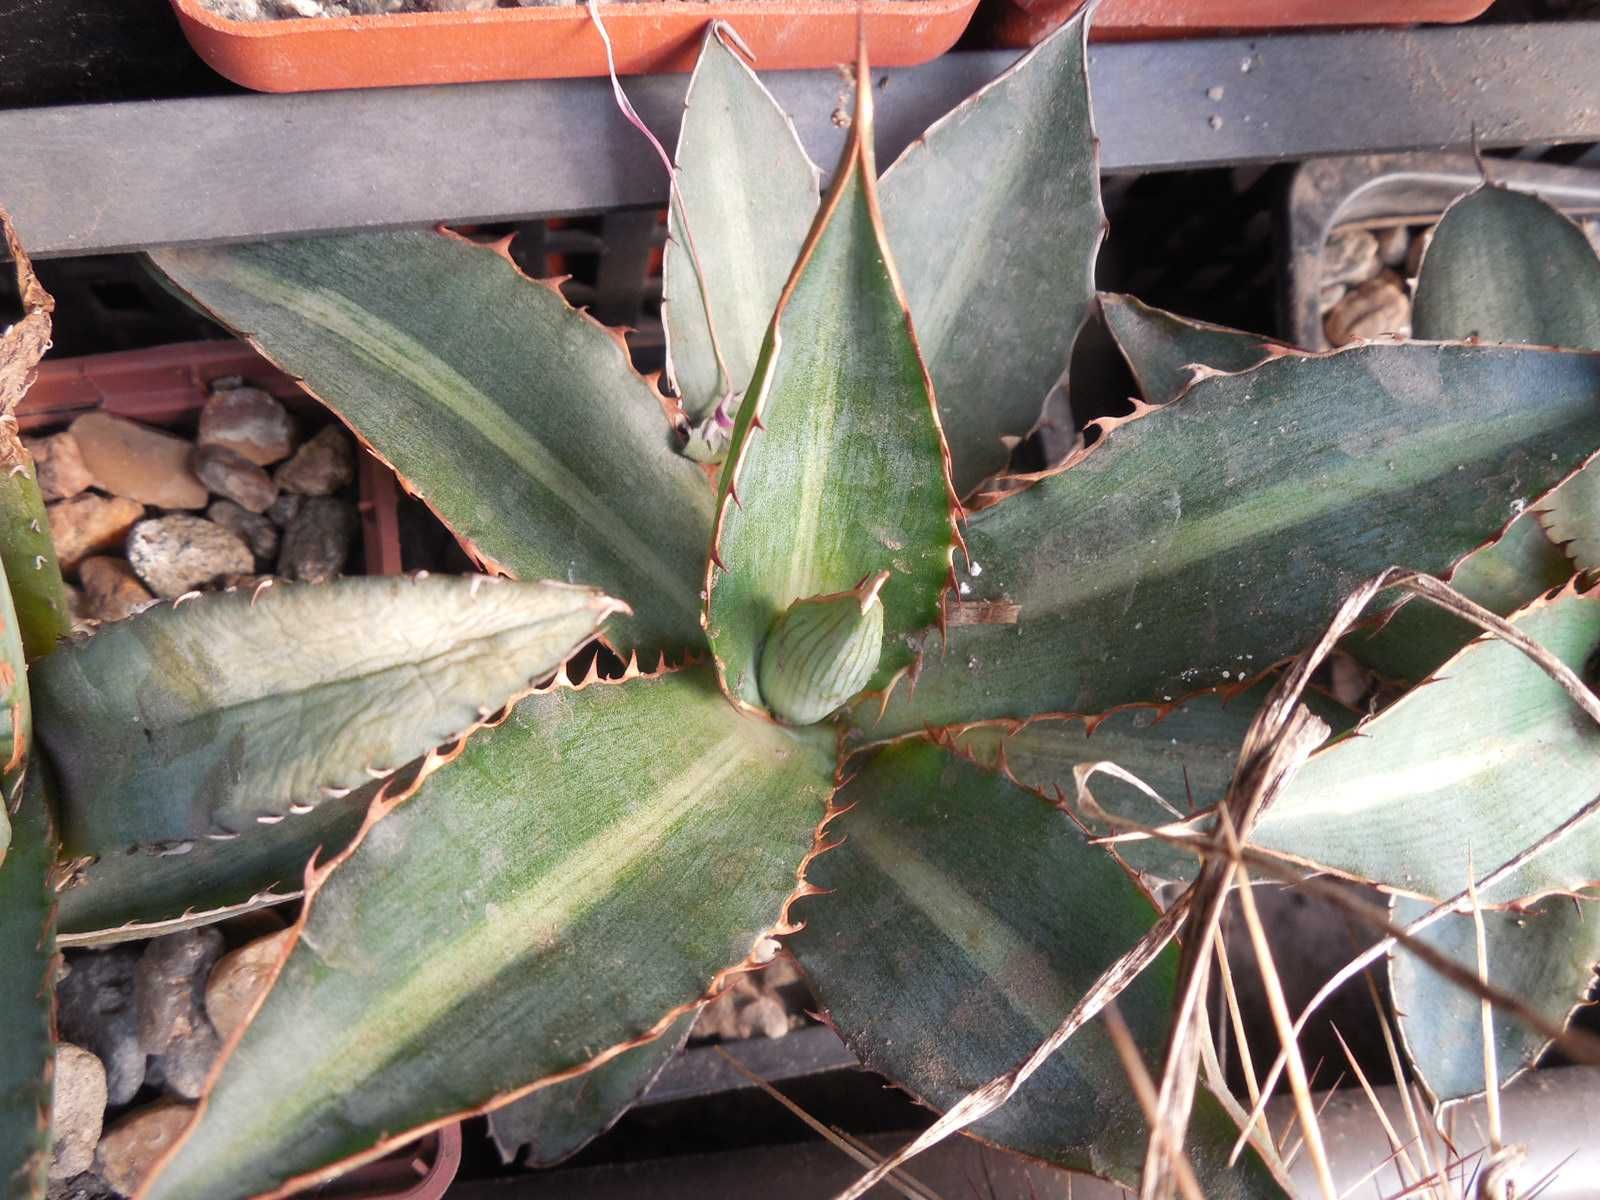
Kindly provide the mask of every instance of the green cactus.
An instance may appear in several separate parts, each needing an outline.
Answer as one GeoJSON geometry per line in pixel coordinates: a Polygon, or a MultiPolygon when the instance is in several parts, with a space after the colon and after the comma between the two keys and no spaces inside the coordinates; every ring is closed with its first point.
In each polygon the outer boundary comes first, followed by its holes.
{"type": "MultiPolygon", "coordinates": [[[[1453,578],[1578,666],[1600,639],[1593,598],[1576,586],[1538,525],[1600,442],[1600,356],[1506,328],[1503,346],[1444,340],[1307,354],[1107,297],[1099,302],[1146,401],[1045,472],[1010,473],[1008,445],[1031,428],[1090,310],[1101,213],[1080,15],[926,133],[878,180],[867,86],[827,196],[784,117],[717,27],[708,34],[684,123],[665,272],[673,400],[631,371],[623,344],[495,250],[441,233],[402,232],[153,253],[169,281],[300,379],[423,495],[485,567],[538,582],[369,580],[172,605],[53,651],[31,668],[39,735],[0,884],[0,947],[26,970],[4,973],[0,1195],[36,1199],[48,1021],[40,1021],[44,870],[60,820],[60,940],[71,945],[141,935],[304,894],[290,950],[247,1026],[231,1041],[188,1130],[139,1193],[144,1200],[278,1195],[316,1183],[460,1116],[503,1109],[503,1137],[546,1158],[574,1151],[641,1094],[702,1004],[787,937],[842,1035],[863,1061],[934,1107],[948,1108],[1031,1053],[1128,949],[1161,928],[1153,887],[1194,878],[1194,859],[1161,842],[1097,844],[1120,820],[1208,828],[1276,666],[1317,639],[1347,591],[1396,561],[1453,578]],[[556,668],[611,615],[601,637],[631,659],[620,679],[556,668]],[[724,459],[714,492],[696,460],[724,459]],[[190,843],[181,860],[142,852],[190,843]]],[[[1397,680],[1447,673],[1316,754],[1247,835],[1258,845],[1415,896],[1452,896],[1466,880],[1468,843],[1486,869],[1530,844],[1589,800],[1600,740],[1556,685],[1509,648],[1409,604],[1365,650],[1397,680]],[[1424,780],[1441,760],[1458,764],[1421,801],[1388,779],[1424,780]]],[[[1052,1163],[1136,1184],[1149,1129],[1104,1026],[1086,1024],[974,1132],[1052,1163]]],[[[1285,1195],[1278,1152],[1260,1139],[1230,1167],[1236,1128],[1222,1102],[1201,1090],[1188,1125],[1188,1155],[1208,1197],[1285,1195]]],[[[1588,951],[1571,921],[1549,920],[1530,939],[1497,922],[1525,988],[1556,962],[1543,1009],[1563,1019],[1588,951]]],[[[1138,1051],[1162,1054],[1185,968],[1159,945],[1117,1004],[1138,1051]]],[[[1485,896],[1500,905],[1591,882],[1595,832],[1588,826],[1485,896]]],[[[1442,1100],[1472,1087],[1459,1045],[1412,1040],[1442,1100]]],[[[1443,232],[1424,273],[1452,269],[1443,232]]],[[[1562,270],[1580,251],[1563,237],[1549,251],[1562,270]]],[[[1544,1042],[1505,1041],[1517,1066],[1544,1042]]],[[[1470,292],[1445,281],[1437,312],[1470,292]]],[[[1314,700],[1342,734],[1355,720],[1314,700]]],[[[1497,237],[1491,212],[1470,240],[1497,237]]]]}

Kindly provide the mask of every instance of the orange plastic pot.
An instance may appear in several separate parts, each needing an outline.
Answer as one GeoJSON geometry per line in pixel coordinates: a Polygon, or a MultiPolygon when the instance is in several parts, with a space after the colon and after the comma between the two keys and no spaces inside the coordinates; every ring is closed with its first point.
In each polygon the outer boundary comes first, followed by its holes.
{"type": "MultiPolygon", "coordinates": [[[[1461,22],[1476,17],[1488,8],[1492,0],[1105,0],[1095,14],[1092,39],[1110,41],[1156,39],[1216,33],[1262,31],[1309,28],[1461,22]]],[[[1000,46],[1020,48],[1034,45],[1083,7],[1084,0],[1000,0],[991,27],[991,41],[1000,46]]]]}
{"type": "MultiPolygon", "coordinates": [[[[242,86],[273,93],[350,88],[605,75],[608,67],[601,39],[584,5],[248,22],[227,20],[208,11],[199,0],[171,0],[192,48],[216,71],[242,86]]],[[[637,3],[602,3],[600,10],[622,75],[692,70],[709,21],[728,20],[763,69],[818,68],[853,61],[859,19],[864,21],[873,64],[900,67],[928,61],[951,47],[967,26],[978,0],[737,0],[703,3],[692,0],[646,0],[637,3]]]]}
{"type": "Polygon", "coordinates": [[[463,1141],[460,1122],[449,1124],[385,1158],[358,1168],[312,1192],[304,1193],[308,1200],[443,1200],[455,1178],[463,1159],[463,1141]]]}
{"type": "MultiPolygon", "coordinates": [[[[325,411],[290,378],[241,342],[221,341],[182,344],[65,359],[46,360],[15,415],[22,433],[39,434],[63,426],[84,412],[99,410],[157,426],[192,426],[214,380],[238,376],[278,397],[293,412],[325,411]]],[[[393,575],[402,572],[398,517],[398,488],[393,472],[364,450],[358,453],[358,507],[362,522],[364,567],[369,575],[393,575]]]]}

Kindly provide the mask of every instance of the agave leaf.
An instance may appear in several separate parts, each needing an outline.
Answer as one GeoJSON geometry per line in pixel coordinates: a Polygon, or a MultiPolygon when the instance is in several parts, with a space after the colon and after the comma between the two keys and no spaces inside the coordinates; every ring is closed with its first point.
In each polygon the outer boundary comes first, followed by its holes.
{"type": "Polygon", "coordinates": [[[310,811],[271,826],[262,826],[237,839],[218,841],[202,838],[165,847],[145,847],[107,853],[72,870],[57,893],[60,939],[66,945],[104,945],[216,922],[238,913],[295,899],[301,892],[307,863],[320,849],[322,861],[346,847],[359,829],[370,801],[380,785],[376,781],[344,798],[325,800],[310,811]]]}
{"type": "Polygon", "coordinates": [[[1591,463],[1549,494],[1540,504],[1537,515],[1551,539],[1558,543],[1577,569],[1584,572],[1600,571],[1600,465],[1591,463]]]}
{"type": "Polygon", "coordinates": [[[707,667],[659,677],[538,694],[518,704],[504,724],[473,736],[457,761],[396,807],[378,803],[354,849],[312,881],[296,943],[261,1008],[230,1049],[189,1137],[144,1192],[147,1200],[252,1196],[306,1185],[446,1121],[509,1102],[538,1084],[558,1082],[669,1026],[786,918],[787,904],[832,786],[833,739],[825,729],[795,730],[745,719],[725,704],[707,667]]]}
{"type": "Polygon", "coordinates": [[[210,836],[226,837],[304,815],[305,810],[392,770],[465,730],[554,670],[620,606],[596,590],[555,583],[523,583],[468,577],[392,578],[366,577],[319,586],[273,586],[257,593],[231,592],[149,609],[39,663],[34,684],[45,746],[61,772],[63,845],[74,856],[210,836]]]}
{"type": "Polygon", "coordinates": [[[761,708],[757,671],[762,645],[774,622],[797,599],[849,591],[871,574],[890,572],[879,594],[884,610],[884,649],[875,678],[878,686],[912,661],[906,637],[936,618],[956,535],[946,452],[929,382],[889,255],[876,205],[870,80],[858,90],[857,112],[839,169],[778,305],[736,425],[720,488],[711,560],[706,576],[708,634],[725,691],[737,705],[761,708]]]}
{"type": "MultiPolygon", "coordinates": [[[[1313,755],[1255,827],[1256,844],[1401,892],[1440,900],[1464,889],[1472,862],[1481,876],[1531,846],[1594,798],[1596,773],[1600,766],[1600,730],[1535,663],[1502,639],[1476,640],[1446,663],[1435,677],[1358,727],[1357,732],[1313,755]]],[[[1574,891],[1600,880],[1600,822],[1589,820],[1497,884],[1480,890],[1485,903],[1504,904],[1557,891],[1574,891]]],[[[1600,594],[1568,588],[1553,598],[1536,601],[1512,619],[1521,630],[1581,674],[1600,640],[1600,594]]]]}
{"type": "MultiPolygon", "coordinates": [[[[1063,799],[1093,835],[1124,832],[1097,818],[1081,796],[1075,773],[1082,768],[1093,805],[1114,816],[1154,827],[1176,822],[1217,803],[1225,795],[1248,727],[1271,688],[1263,681],[1244,690],[1215,690],[1192,695],[1170,705],[1134,705],[1093,716],[1046,714],[1022,722],[990,721],[939,731],[939,739],[954,751],[1044,796],[1063,799]],[[1165,806],[1134,785],[1107,773],[1087,774],[1088,767],[1107,761],[1136,777],[1166,801],[1165,806]]],[[[1161,884],[1191,881],[1197,873],[1197,857],[1158,839],[1122,842],[1110,848],[1150,891],[1161,884]]],[[[1355,714],[1311,691],[1302,698],[1339,733],[1355,724],[1355,714]]]]}
{"type": "Polygon", "coordinates": [[[0,564],[4,567],[29,659],[47,654],[71,628],[70,610],[33,464],[18,435],[13,414],[31,385],[39,362],[49,345],[53,299],[39,282],[7,213],[0,207],[0,230],[13,265],[24,315],[0,334],[0,455],[0,564]]]}
{"type": "Polygon", "coordinates": [[[1476,337],[1483,341],[1600,349],[1600,262],[1580,227],[1537,197],[1487,183],[1455,201],[1439,221],[1423,259],[1416,285],[1412,321],[1414,337],[1442,340],[1476,337]]]}
{"type": "Polygon", "coordinates": [[[1162,405],[1180,396],[1194,380],[1198,368],[1230,374],[1248,369],[1277,353],[1292,352],[1287,346],[1261,336],[1186,318],[1149,306],[1133,297],[1110,293],[1099,294],[1100,309],[1109,330],[1137,382],[1145,404],[1162,405]]]}
{"type": "Polygon", "coordinates": [[[1314,639],[1350,588],[1395,562],[1438,573],[1498,533],[1516,512],[1572,470],[1600,443],[1600,355],[1471,345],[1370,344],[1320,356],[1280,355],[1247,372],[1202,379],[1177,402],[1111,423],[1098,443],[969,521],[947,649],[931,634],[916,687],[897,689],[880,721],[876,706],[858,705],[858,720],[874,737],[969,720],[1052,712],[1092,712],[1146,699],[1160,702],[1256,672],[1314,639]]]}
{"type": "MultiPolygon", "coordinates": [[[[1146,404],[1164,404],[1180,396],[1200,370],[1230,373],[1248,369],[1277,353],[1293,353],[1287,346],[1251,334],[1181,318],[1146,305],[1132,297],[1103,293],[1100,298],[1103,317],[1135,376],[1146,404]]],[[[1571,576],[1565,556],[1540,529],[1532,511],[1514,521],[1502,536],[1471,552],[1456,565],[1450,581],[1459,591],[1503,617],[1571,576]]],[[[1341,647],[1376,672],[1396,680],[1420,680],[1478,634],[1477,628],[1432,604],[1404,604],[1383,628],[1358,631],[1341,647]]]]}
{"type": "MultiPolygon", "coordinates": [[[[1540,526],[1531,508],[1512,522],[1502,536],[1472,552],[1456,564],[1449,581],[1459,592],[1495,613],[1504,617],[1572,577],[1571,563],[1540,526]]],[[[1382,625],[1353,631],[1341,643],[1341,649],[1371,669],[1392,680],[1420,682],[1480,633],[1480,628],[1437,606],[1419,601],[1407,601],[1382,625]]],[[[1585,470],[1561,486],[1559,492],[1590,476],[1585,470]]]]}
{"type": "Polygon", "coordinates": [[[0,1197],[4,1200],[43,1200],[50,1157],[49,1114],[53,1052],[53,988],[55,965],[54,914],[46,880],[55,852],[44,763],[35,763],[25,769],[11,772],[0,786],[0,805],[11,812],[14,839],[0,867],[0,1006],[0,1197]]]}
{"type": "MultiPolygon", "coordinates": [[[[1180,396],[1200,370],[1230,373],[1246,370],[1275,354],[1292,352],[1288,347],[1251,334],[1177,317],[1127,296],[1103,293],[1100,298],[1104,319],[1136,378],[1146,404],[1164,404],[1180,396]]],[[[1539,528],[1533,511],[1515,520],[1502,536],[1471,552],[1456,565],[1450,581],[1459,591],[1503,617],[1571,576],[1565,556],[1539,528]]],[[[1476,627],[1437,607],[1423,603],[1406,603],[1383,628],[1362,630],[1347,638],[1342,648],[1373,670],[1394,680],[1421,680],[1479,633],[1476,627]]],[[[1588,476],[1584,473],[1565,486],[1569,489],[1588,476]]]]}
{"type": "MultiPolygon", "coordinates": [[[[1199,370],[1229,373],[1245,370],[1278,353],[1293,353],[1287,346],[1251,334],[1177,317],[1127,296],[1103,293],[1100,298],[1104,319],[1136,378],[1146,404],[1165,404],[1182,394],[1199,370]]],[[[1572,575],[1564,555],[1539,528],[1533,511],[1515,520],[1502,536],[1471,552],[1456,565],[1450,581],[1459,591],[1503,617],[1572,575]]],[[[1370,668],[1393,680],[1421,680],[1479,633],[1477,628],[1432,604],[1407,603],[1381,628],[1362,630],[1347,638],[1342,648],[1370,668]]],[[[1582,473],[1565,487],[1572,488],[1588,475],[1582,473]]]]}
{"type": "Polygon", "coordinates": [[[792,122],[729,43],[720,22],[711,23],[687,91],[677,150],[668,242],[663,257],[663,321],[667,335],[669,376],[691,421],[706,417],[728,390],[741,394],[751,377],[770,318],[813,219],[819,200],[818,170],[805,153],[792,122]],[[728,379],[723,380],[706,315],[708,305],[728,379]]]}
{"type": "Polygon", "coordinates": [[[504,254],[454,237],[427,232],[395,232],[155,252],[152,260],[189,298],[250,340],[339,414],[426,499],[488,569],[501,569],[524,579],[563,579],[593,584],[629,602],[636,612],[611,631],[616,644],[642,653],[699,646],[700,573],[710,528],[711,499],[699,469],[673,451],[656,393],[633,371],[619,337],[569,307],[555,288],[523,277],[504,254]]]}
{"type": "Polygon", "coordinates": [[[881,186],[884,222],[903,274],[906,295],[929,364],[950,449],[956,488],[963,497],[981,480],[1007,466],[1009,452],[1002,438],[1026,435],[1039,418],[1048,392],[1066,371],[1070,352],[1094,298],[1094,264],[1105,226],[1087,78],[1087,10],[1074,17],[1006,72],[926,130],[884,174],[881,186]]]}
{"type": "MultiPolygon", "coordinates": [[[[1046,801],[925,741],[911,740],[880,751],[841,792],[828,832],[837,844],[810,864],[807,880],[824,891],[795,906],[802,928],[788,939],[835,1027],[863,1063],[940,1110],[1027,1057],[1107,968],[1148,930],[1156,915],[1150,902],[1107,854],[1089,844],[1068,817],[1046,801]]],[[[974,1134],[1055,1164],[1137,1184],[1147,1129],[1111,1042],[1096,1021],[1079,1031],[1000,1109],[971,1128],[974,1134]]],[[[1210,1198],[1283,1195],[1254,1158],[1234,1172],[1224,1166],[1236,1129],[1202,1092],[1186,1146],[1210,1198]]],[[[1160,1056],[1174,998],[1178,954],[1170,947],[1116,1001],[1148,1062],[1160,1056]]]]}
{"type": "MultiPolygon", "coordinates": [[[[1521,998],[1554,1023],[1562,1026],[1587,997],[1600,957],[1600,922],[1570,897],[1551,897],[1522,912],[1484,912],[1488,977],[1499,988],[1521,998]]],[[[1484,1090],[1481,1002],[1477,996],[1442,978],[1410,953],[1396,949],[1389,962],[1389,976],[1402,1042],[1429,1093],[1437,1104],[1475,1096],[1484,1090]]],[[[1549,1041],[1498,1010],[1494,1015],[1497,1079],[1503,1085],[1536,1063],[1549,1041]]],[[[1447,916],[1418,935],[1422,941],[1474,971],[1478,964],[1475,925],[1470,913],[1447,916]]],[[[1394,902],[1394,920],[1403,926],[1423,915],[1432,904],[1397,896],[1394,902]]]]}
{"type": "MultiPolygon", "coordinates": [[[[1417,282],[1413,319],[1415,337],[1441,339],[1477,337],[1484,341],[1600,349],[1600,259],[1579,226],[1538,197],[1486,183],[1453,203],[1439,223],[1426,251],[1417,282]]],[[[1584,470],[1540,504],[1542,519],[1554,540],[1563,545],[1580,571],[1600,569],[1600,484],[1593,470],[1584,470]]]]}
{"type": "Polygon", "coordinates": [[[524,1167],[547,1167],[570,1157],[608,1129],[649,1089],[664,1068],[684,1046],[699,1010],[692,1010],[679,1017],[660,1038],[628,1050],[598,1068],[567,1081],[543,1088],[488,1114],[489,1131],[505,1163],[513,1161],[525,1147],[524,1167]]]}

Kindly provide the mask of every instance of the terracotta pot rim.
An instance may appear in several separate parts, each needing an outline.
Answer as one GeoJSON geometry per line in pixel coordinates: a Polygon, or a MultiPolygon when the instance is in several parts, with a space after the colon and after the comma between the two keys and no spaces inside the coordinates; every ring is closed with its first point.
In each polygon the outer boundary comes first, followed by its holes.
{"type": "MultiPolygon", "coordinates": [[[[303,34],[315,31],[362,32],[402,29],[431,30],[480,26],[559,24],[571,21],[576,14],[589,21],[584,3],[475,11],[413,12],[339,17],[296,17],[256,21],[235,20],[213,13],[201,0],[171,0],[183,17],[234,38],[249,38],[303,34]]],[[[774,17],[798,18],[864,14],[870,16],[940,15],[974,7],[973,0],[607,0],[597,5],[603,17],[641,11],[672,17],[690,16],[705,21],[749,17],[757,20],[774,17]]],[[[1069,0],[1069,8],[1080,7],[1082,0],[1069,0]]]]}
{"type": "MultiPolygon", "coordinates": [[[[221,74],[246,87],[276,92],[547,78],[602,77],[609,72],[604,44],[583,4],[479,11],[237,21],[212,13],[198,0],[171,0],[181,27],[197,53],[221,74]]],[[[620,75],[691,71],[708,25],[718,19],[730,21],[760,70],[830,67],[853,59],[858,28],[864,24],[874,65],[889,67],[925,63],[951,47],[965,29],[979,0],[614,0],[599,5],[620,75]]]]}
{"type": "MultiPolygon", "coordinates": [[[[1285,0],[1269,4],[1262,0],[1104,0],[1091,30],[1091,41],[1167,40],[1228,34],[1249,35],[1333,28],[1461,23],[1479,16],[1490,7],[1492,0],[1285,0]]],[[[1036,44],[1082,8],[1086,0],[999,0],[989,12],[989,42],[1004,48],[1026,49],[1036,44]]]]}

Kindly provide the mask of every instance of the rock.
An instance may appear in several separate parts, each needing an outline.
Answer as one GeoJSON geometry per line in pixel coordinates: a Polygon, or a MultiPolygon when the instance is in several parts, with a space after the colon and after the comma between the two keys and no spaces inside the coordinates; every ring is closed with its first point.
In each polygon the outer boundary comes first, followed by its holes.
{"type": "Polygon", "coordinates": [[[168,1090],[186,1099],[198,1099],[211,1066],[221,1047],[220,1038],[206,1015],[204,999],[207,977],[224,950],[223,934],[210,926],[162,936],[149,943],[136,968],[139,1040],[146,1054],[160,1058],[168,1090]]]}
{"type": "Polygon", "coordinates": [[[46,1200],[117,1200],[118,1195],[103,1179],[92,1173],[86,1172],[68,1180],[49,1182],[46,1194],[46,1200]]]}
{"type": "Polygon", "coordinates": [[[277,485],[284,490],[308,496],[327,496],[350,484],[354,477],[354,456],[350,438],[339,427],[329,425],[298,449],[293,456],[277,468],[273,477],[277,485]]]}
{"type": "Polygon", "coordinates": [[[114,1124],[102,1138],[96,1156],[96,1170],[108,1185],[123,1196],[131,1196],[139,1187],[159,1158],[171,1147],[188,1123],[193,1111],[192,1106],[174,1101],[163,1100],[130,1113],[114,1124]]]}
{"type": "Polygon", "coordinates": [[[64,583],[63,586],[66,594],[70,619],[75,626],[90,618],[88,601],[81,588],[69,583],[64,583]]]}
{"type": "Polygon", "coordinates": [[[359,517],[353,504],[338,498],[316,496],[307,498],[285,531],[276,572],[285,578],[312,583],[325,582],[341,572],[349,556],[359,525],[359,517]]]}
{"type": "Polygon", "coordinates": [[[104,950],[84,952],[70,956],[71,971],[57,986],[59,1036],[96,1054],[106,1072],[108,1104],[119,1105],[129,1103],[144,1082],[145,1054],[139,1044],[135,981],[139,950],[120,946],[104,950]]]}
{"type": "Polygon", "coordinates": [[[220,931],[211,925],[160,936],[147,944],[136,968],[136,989],[139,1037],[146,1054],[163,1055],[177,1039],[206,1024],[202,1004],[206,977],[223,953],[224,939],[220,931]]]}
{"type": "Polygon", "coordinates": [[[219,1035],[225,1039],[244,1022],[246,1014],[257,998],[266,988],[292,930],[284,929],[253,941],[225,955],[212,969],[204,994],[206,1012],[219,1035]]]}
{"type": "Polygon", "coordinates": [[[128,560],[145,584],[160,597],[173,598],[230,573],[247,573],[253,569],[254,560],[249,547],[240,537],[219,525],[198,517],[179,514],[139,522],[128,532],[126,547],[128,560]]]}
{"type": "Polygon", "coordinates": [[[276,15],[282,18],[327,16],[332,15],[343,15],[329,10],[342,6],[325,4],[320,0],[267,0],[276,11],[276,15]]]}
{"type": "Polygon", "coordinates": [[[280,529],[285,528],[299,511],[304,501],[304,496],[291,492],[283,492],[265,513],[280,529]]]}
{"type": "Polygon", "coordinates": [[[1401,267],[1407,260],[1411,239],[1408,227],[1401,225],[1395,225],[1376,231],[1377,254],[1380,261],[1384,266],[1391,268],[1401,267]]]}
{"type": "Polygon", "coordinates": [[[49,1179],[65,1181],[88,1171],[93,1164],[96,1147],[100,1139],[107,1100],[106,1068],[92,1052],[70,1043],[59,1043],[56,1050],[51,1121],[52,1159],[49,1169],[49,1179]]]}
{"type": "Polygon", "coordinates": [[[1388,272],[1353,289],[1324,318],[1324,329],[1329,343],[1336,347],[1386,334],[1409,336],[1411,328],[1411,301],[1398,277],[1388,272]]]}
{"type": "Polygon", "coordinates": [[[99,488],[118,496],[166,509],[203,509],[211,498],[190,469],[191,446],[186,440],[101,411],[79,416],[70,426],[84,462],[99,488]]]}
{"type": "Polygon", "coordinates": [[[197,447],[193,462],[195,474],[211,491],[253,513],[263,513],[278,497],[278,488],[266,471],[243,456],[225,446],[213,445],[197,447]]]}
{"type": "Polygon", "coordinates": [[[1321,260],[1321,282],[1324,286],[1332,284],[1358,284],[1377,276],[1381,268],[1377,239],[1371,233],[1364,230],[1350,230],[1331,237],[1324,247],[1321,260]]]}
{"type": "Polygon", "coordinates": [[[265,391],[253,387],[237,386],[214,390],[201,412],[196,440],[201,447],[216,446],[230,449],[256,466],[268,466],[287,458],[294,449],[295,428],[293,419],[281,403],[265,391]]]}
{"type": "Polygon", "coordinates": [[[206,511],[207,518],[238,536],[248,544],[258,563],[271,564],[276,558],[280,540],[279,528],[263,513],[250,511],[231,500],[223,499],[213,503],[206,511]]]}
{"type": "Polygon", "coordinates": [[[52,540],[63,571],[71,572],[88,556],[120,545],[133,525],[144,516],[144,507],[135,501],[119,497],[108,498],[96,495],[83,495],[46,506],[52,540]]]}
{"type": "Polygon", "coordinates": [[[226,20],[253,21],[265,19],[269,14],[263,10],[260,0],[202,0],[204,7],[216,15],[226,20]]]}
{"type": "Polygon", "coordinates": [[[1357,712],[1367,711],[1366,699],[1375,692],[1378,682],[1376,674],[1363,666],[1350,656],[1336,650],[1328,657],[1329,671],[1329,689],[1340,703],[1357,712]]]}
{"type": "Polygon", "coordinates": [[[121,620],[141,610],[156,599],[143,585],[125,559],[97,555],[84,560],[79,566],[79,575],[85,589],[86,615],[96,621],[109,622],[121,620]]]}
{"type": "Polygon", "coordinates": [[[763,972],[737,974],[729,987],[703,1009],[691,1032],[693,1038],[717,1037],[727,1040],[744,1039],[759,1035],[771,1038],[783,1037],[791,1028],[790,1016],[782,999],[764,978],[763,972]]]}
{"type": "Polygon", "coordinates": [[[42,438],[22,438],[23,444],[34,460],[38,485],[45,500],[51,501],[69,498],[82,492],[93,485],[94,480],[83,460],[77,441],[70,431],[63,431],[57,434],[42,438]]]}

